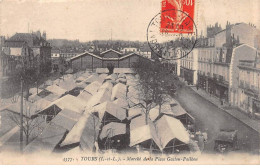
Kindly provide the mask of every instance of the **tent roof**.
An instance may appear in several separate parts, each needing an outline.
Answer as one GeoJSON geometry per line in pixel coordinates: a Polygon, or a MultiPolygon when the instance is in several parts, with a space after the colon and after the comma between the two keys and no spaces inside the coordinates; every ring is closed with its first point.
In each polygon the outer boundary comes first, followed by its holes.
{"type": "Polygon", "coordinates": [[[92,97],[92,96],[93,95],[88,92],[84,90],[76,97],[81,99],[83,99],[81,100],[87,101],[92,97]]]}
{"type": "MultiPolygon", "coordinates": [[[[152,121],[155,121],[159,115],[160,114],[159,111],[159,107],[157,104],[157,106],[151,109],[149,113],[149,116],[152,121]]],[[[162,105],[161,108],[161,113],[166,114],[172,114],[171,105],[166,103],[162,105]]]]}
{"type": "Polygon", "coordinates": [[[78,122],[73,126],[73,127],[64,140],[61,144],[61,146],[64,146],[80,142],[83,135],[84,135],[84,139],[85,137],[86,136],[90,136],[86,139],[90,140],[91,142],[86,142],[90,145],[94,145],[94,140],[93,136],[95,131],[97,132],[99,128],[99,123],[100,125],[99,119],[95,116],[86,112],[79,118],[78,122]],[[92,142],[91,140],[93,138],[92,142]]]}
{"type": "Polygon", "coordinates": [[[124,78],[120,78],[116,80],[116,83],[120,83],[125,84],[127,83],[127,80],[124,78]]]}
{"type": "Polygon", "coordinates": [[[38,152],[46,152],[51,153],[59,142],[61,141],[64,136],[66,132],[66,129],[60,126],[58,126],[54,124],[49,124],[38,137],[26,146],[24,150],[25,153],[38,152]]]}
{"type": "Polygon", "coordinates": [[[77,84],[73,81],[75,80],[69,79],[71,80],[67,79],[67,80],[62,81],[64,80],[62,80],[56,85],[63,89],[67,91],[74,89],[76,86],[77,88],[77,84]]]}
{"type": "Polygon", "coordinates": [[[149,123],[149,124],[138,127],[130,131],[130,145],[128,146],[133,146],[146,141],[151,139],[152,140],[153,140],[158,147],[162,150],[163,149],[161,145],[160,139],[157,134],[156,131],[155,127],[153,123],[149,123]]]}
{"type": "Polygon", "coordinates": [[[123,83],[119,83],[115,85],[112,90],[111,100],[115,100],[115,98],[121,98],[126,99],[126,95],[127,89],[126,85],[122,84],[123,83]]]}
{"type": "MultiPolygon", "coordinates": [[[[29,91],[32,95],[37,94],[37,88],[30,88],[29,91]]],[[[39,94],[42,90],[43,89],[39,89],[38,87],[38,92],[39,94]]]]}
{"type": "Polygon", "coordinates": [[[100,134],[100,138],[101,140],[107,137],[108,138],[110,138],[114,136],[119,135],[126,134],[126,124],[122,123],[110,122],[112,123],[109,123],[103,127],[101,132],[100,134]]]}
{"type": "Polygon", "coordinates": [[[103,73],[99,75],[100,78],[105,79],[108,75],[109,74],[103,73]]]}
{"type": "Polygon", "coordinates": [[[64,97],[60,98],[53,102],[47,107],[44,109],[46,109],[53,105],[57,105],[59,108],[63,109],[67,108],[65,109],[71,110],[76,112],[81,113],[83,112],[85,107],[87,103],[84,101],[83,100],[71,95],[65,95],[64,97]]]}
{"type": "Polygon", "coordinates": [[[57,125],[61,126],[69,131],[73,128],[74,124],[77,122],[81,115],[76,112],[72,111],[73,110],[64,109],[58,113],[51,121],[53,123],[57,125]]]}
{"type": "Polygon", "coordinates": [[[106,91],[111,91],[112,92],[113,85],[110,81],[106,81],[106,82],[102,84],[98,90],[98,91],[104,89],[108,90],[106,91]]]}
{"type": "Polygon", "coordinates": [[[56,85],[52,85],[47,87],[46,86],[45,90],[49,91],[57,95],[61,95],[65,93],[66,92],[68,91],[56,85]]]}
{"type": "Polygon", "coordinates": [[[105,90],[101,90],[99,91],[92,96],[87,103],[87,107],[90,108],[88,107],[92,107],[98,104],[102,103],[106,101],[110,101],[110,97],[111,95],[109,91],[105,90]]]}
{"type": "Polygon", "coordinates": [[[93,95],[95,94],[102,84],[98,81],[95,81],[89,84],[89,85],[84,88],[84,90],[88,92],[93,95]]]}
{"type": "Polygon", "coordinates": [[[179,120],[172,117],[166,116],[168,115],[163,115],[160,119],[156,121],[155,125],[159,136],[161,140],[161,143],[164,149],[166,146],[171,140],[176,138],[184,143],[188,143],[190,139],[189,138],[189,134],[186,129],[183,125],[179,120]]]}
{"type": "Polygon", "coordinates": [[[103,81],[102,77],[101,79],[97,74],[93,74],[87,78],[84,82],[89,83],[91,83],[95,81],[99,81],[101,84],[103,81]]]}
{"type": "MultiPolygon", "coordinates": [[[[131,120],[130,126],[130,130],[133,130],[139,127],[146,125],[146,121],[144,113],[143,115],[137,117],[131,120]]],[[[148,123],[151,123],[152,122],[148,117],[148,123]]]]}
{"type": "Polygon", "coordinates": [[[81,76],[79,77],[74,81],[76,81],[80,82],[86,80],[87,78],[83,76],[81,76]]]}
{"type": "Polygon", "coordinates": [[[139,107],[133,107],[129,109],[128,112],[128,117],[130,117],[130,118],[134,117],[138,115],[144,114],[143,111],[143,109],[139,107]]]}
{"type": "Polygon", "coordinates": [[[124,120],[126,117],[126,110],[122,108],[115,104],[116,103],[105,101],[107,102],[104,102],[100,104],[95,106],[91,109],[91,113],[98,112],[100,120],[101,118],[102,120],[105,113],[106,112],[112,115],[120,120],[124,120]]]}
{"type": "MultiPolygon", "coordinates": [[[[35,115],[41,110],[42,106],[44,106],[49,103],[50,103],[50,102],[43,100],[39,102],[32,103],[28,101],[24,100],[23,101],[23,115],[29,118],[30,118],[34,115],[35,115]]],[[[21,112],[21,101],[17,101],[17,102],[6,107],[1,110],[6,110],[10,111],[14,113],[20,114],[21,112]]]]}
{"type": "Polygon", "coordinates": [[[45,99],[51,102],[52,102],[60,98],[61,95],[54,94],[50,94],[45,97],[43,98],[45,99]]]}
{"type": "Polygon", "coordinates": [[[123,108],[128,108],[128,101],[125,99],[119,98],[113,101],[113,103],[114,103],[120,107],[123,108]]]}
{"type": "Polygon", "coordinates": [[[118,76],[118,78],[126,78],[126,74],[124,73],[120,73],[118,76]]]}

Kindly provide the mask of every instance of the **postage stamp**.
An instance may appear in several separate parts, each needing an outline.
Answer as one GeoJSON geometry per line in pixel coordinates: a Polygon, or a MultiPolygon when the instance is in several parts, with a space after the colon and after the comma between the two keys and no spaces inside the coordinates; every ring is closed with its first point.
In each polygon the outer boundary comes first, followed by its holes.
{"type": "Polygon", "coordinates": [[[192,51],[195,46],[197,42],[197,28],[196,24],[194,20],[194,14],[195,0],[163,0],[161,4],[161,12],[154,16],[150,22],[147,29],[147,41],[151,49],[156,56],[163,59],[168,59],[173,60],[182,58],[188,55],[192,51]],[[168,51],[167,47],[172,46],[173,50],[178,51],[178,53],[169,57],[166,56],[168,51]]]}
{"type": "Polygon", "coordinates": [[[195,24],[190,20],[194,20],[194,14],[195,0],[162,0],[161,11],[162,11],[161,16],[160,31],[163,33],[167,32],[170,33],[192,33],[194,32],[194,28],[193,24],[195,24]]]}

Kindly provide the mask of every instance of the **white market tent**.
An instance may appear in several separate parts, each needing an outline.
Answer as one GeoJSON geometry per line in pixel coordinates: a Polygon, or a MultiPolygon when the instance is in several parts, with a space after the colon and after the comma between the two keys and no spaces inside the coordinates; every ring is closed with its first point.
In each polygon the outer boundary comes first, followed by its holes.
{"type": "Polygon", "coordinates": [[[57,125],[61,126],[69,131],[71,130],[77,121],[78,121],[81,116],[80,114],[71,110],[65,109],[64,109],[58,113],[51,121],[51,123],[53,123],[57,125]]]}
{"type": "Polygon", "coordinates": [[[120,135],[126,134],[126,124],[122,123],[113,122],[106,124],[102,129],[102,130],[99,137],[100,137],[101,140],[105,138],[111,138],[115,136],[120,135]]]}
{"type": "Polygon", "coordinates": [[[61,96],[62,95],[58,95],[56,94],[52,93],[48,95],[43,98],[47,100],[51,102],[52,102],[60,98],[61,96]]]}
{"type": "MultiPolygon", "coordinates": [[[[29,102],[30,101],[23,100],[23,114],[25,117],[30,118],[34,115],[35,115],[37,110],[35,106],[34,107],[33,103],[29,102]]],[[[20,115],[21,111],[21,102],[19,101],[15,102],[17,103],[12,104],[1,109],[1,111],[6,110],[15,114],[20,115]]]]}
{"type": "Polygon", "coordinates": [[[117,98],[127,99],[126,98],[127,89],[126,85],[122,84],[123,83],[119,83],[115,85],[112,90],[111,100],[113,101],[114,100],[117,98]]]}
{"type": "Polygon", "coordinates": [[[99,75],[99,77],[105,80],[105,78],[109,75],[105,73],[103,73],[99,75]]]}
{"type": "Polygon", "coordinates": [[[102,85],[99,81],[95,81],[89,84],[89,85],[84,88],[84,90],[91,94],[92,95],[94,95],[100,87],[102,85]]]}
{"type": "Polygon", "coordinates": [[[173,139],[177,139],[184,143],[188,144],[190,139],[189,136],[189,134],[183,125],[179,120],[172,117],[166,116],[168,115],[164,115],[158,120],[157,120],[155,124],[158,135],[160,137],[161,141],[162,147],[165,148],[169,142],[173,139]]]}
{"type": "Polygon", "coordinates": [[[93,74],[87,78],[84,82],[87,83],[91,83],[95,81],[100,81],[98,82],[103,83],[104,80],[101,78],[96,74],[93,74]]]}
{"type": "MultiPolygon", "coordinates": [[[[29,91],[29,93],[33,94],[31,95],[37,94],[37,88],[30,88],[29,91]]],[[[38,87],[38,92],[39,94],[42,90],[43,89],[39,89],[38,87]]]]}
{"type": "Polygon", "coordinates": [[[25,153],[29,154],[37,152],[42,152],[46,154],[50,154],[59,143],[65,135],[66,131],[67,131],[66,129],[60,126],[58,126],[54,124],[48,124],[48,125],[39,136],[25,147],[24,152],[25,153]]]}
{"type": "MultiPolygon", "coordinates": [[[[149,113],[149,116],[152,121],[154,121],[158,118],[160,114],[159,109],[159,105],[157,105],[157,106],[151,109],[149,113]]],[[[161,108],[161,113],[166,114],[172,114],[172,112],[171,105],[167,103],[166,103],[162,105],[161,108]]]]}
{"type": "Polygon", "coordinates": [[[60,96],[67,92],[68,91],[56,85],[52,85],[45,88],[45,90],[46,90],[57,95],[61,95],[60,96]]]}
{"type": "MultiPolygon", "coordinates": [[[[142,115],[132,119],[130,125],[130,130],[133,130],[139,127],[146,125],[146,119],[145,114],[142,114],[142,115]]],[[[152,122],[148,117],[147,119],[147,123],[151,123],[152,122]]]]}
{"type": "Polygon", "coordinates": [[[69,91],[75,88],[76,86],[77,88],[77,84],[71,79],[67,79],[67,80],[62,81],[64,80],[62,80],[56,85],[63,89],[67,91],[69,91]]]}
{"type": "Polygon", "coordinates": [[[112,115],[118,119],[120,120],[124,120],[126,117],[126,110],[120,107],[114,103],[112,102],[106,102],[108,101],[104,102],[93,107],[90,112],[93,113],[98,113],[100,120],[102,120],[106,112],[107,113],[108,113],[112,115]]]}
{"type": "Polygon", "coordinates": [[[103,83],[98,90],[99,91],[103,89],[107,89],[105,90],[112,92],[113,84],[109,81],[107,81],[103,83]]]}
{"type": "Polygon", "coordinates": [[[143,114],[145,113],[143,111],[145,110],[141,108],[136,106],[136,107],[129,108],[128,113],[128,118],[130,118],[130,119],[143,114]]]}
{"type": "Polygon", "coordinates": [[[81,76],[79,77],[75,80],[77,83],[79,83],[86,80],[88,78],[81,76]]]}
{"type": "Polygon", "coordinates": [[[48,106],[44,109],[43,110],[43,111],[49,108],[54,105],[58,106],[61,109],[66,109],[77,112],[77,113],[81,113],[83,112],[85,108],[87,103],[84,101],[83,100],[71,95],[65,95],[64,97],[60,98],[53,102],[48,106]]]}
{"type": "Polygon", "coordinates": [[[88,92],[84,90],[80,92],[80,94],[76,97],[83,100],[85,101],[88,101],[92,96],[93,95],[88,92]]]}
{"type": "Polygon", "coordinates": [[[119,98],[113,101],[113,103],[114,103],[120,107],[122,108],[126,108],[124,109],[128,108],[128,101],[125,99],[119,98]]]}
{"type": "Polygon", "coordinates": [[[125,84],[127,83],[127,80],[124,78],[120,78],[116,80],[116,83],[120,83],[125,84]]]}
{"type": "Polygon", "coordinates": [[[148,140],[152,140],[159,148],[161,150],[163,149],[161,145],[160,139],[157,134],[153,123],[149,123],[149,124],[138,127],[130,131],[130,144],[129,146],[131,147],[146,141],[148,140]]]}
{"type": "Polygon", "coordinates": [[[87,108],[92,107],[98,104],[102,103],[106,101],[110,101],[111,96],[110,92],[104,89],[105,90],[101,90],[96,93],[91,97],[87,103],[87,108]]]}
{"type": "Polygon", "coordinates": [[[126,74],[124,73],[120,73],[118,76],[118,78],[122,78],[126,79],[126,74]]]}
{"type": "Polygon", "coordinates": [[[64,140],[60,145],[61,147],[73,144],[80,142],[84,146],[82,147],[86,148],[90,147],[90,151],[94,145],[94,138],[95,134],[97,137],[100,124],[98,118],[93,115],[88,113],[84,113],[73,127],[64,140]]]}
{"type": "Polygon", "coordinates": [[[76,86],[80,88],[84,88],[83,89],[87,86],[89,85],[83,81],[82,82],[76,83],[76,86]]]}

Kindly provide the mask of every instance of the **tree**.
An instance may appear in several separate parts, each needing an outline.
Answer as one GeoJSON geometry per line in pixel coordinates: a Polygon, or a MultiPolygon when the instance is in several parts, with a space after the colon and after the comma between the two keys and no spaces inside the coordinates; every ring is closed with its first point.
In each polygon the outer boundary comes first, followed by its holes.
{"type": "Polygon", "coordinates": [[[40,128],[41,130],[40,125],[45,121],[36,115],[33,115],[35,110],[37,111],[37,109],[33,108],[32,107],[30,103],[26,104],[25,102],[24,104],[24,113],[23,122],[21,125],[20,116],[14,113],[10,113],[9,117],[16,125],[23,128],[23,132],[25,136],[26,144],[27,146],[29,143],[29,139],[34,131],[35,131],[35,133],[39,133],[39,131],[38,131],[40,128]],[[37,131],[36,131],[37,127],[39,129],[37,131]]]}
{"type": "Polygon", "coordinates": [[[140,59],[140,61],[136,63],[135,62],[134,68],[135,72],[139,75],[139,91],[141,95],[142,96],[139,96],[141,104],[141,106],[145,109],[146,121],[148,120],[149,113],[152,108],[158,105],[159,107],[159,113],[161,113],[161,109],[162,105],[168,101],[169,95],[168,97],[169,91],[177,90],[176,89],[170,90],[171,88],[170,87],[176,85],[169,85],[169,83],[173,81],[170,81],[172,80],[167,78],[168,74],[167,71],[164,66],[162,66],[161,62],[157,61],[152,61],[145,59],[140,59]]]}

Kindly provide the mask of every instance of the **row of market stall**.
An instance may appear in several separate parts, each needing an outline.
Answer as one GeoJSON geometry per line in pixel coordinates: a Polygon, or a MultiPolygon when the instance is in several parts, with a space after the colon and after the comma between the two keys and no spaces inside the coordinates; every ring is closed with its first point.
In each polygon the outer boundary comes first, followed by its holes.
{"type": "MultiPolygon", "coordinates": [[[[131,74],[100,74],[85,72],[77,75],[68,75],[54,81],[46,81],[44,85],[37,89],[33,87],[30,91],[31,94],[28,101],[24,101],[24,117],[30,120],[40,119],[39,127],[34,136],[30,138],[30,143],[25,147],[24,152],[28,153],[40,151],[44,151],[50,153],[54,151],[59,152],[69,152],[72,150],[78,150],[87,152],[94,151],[106,151],[111,149],[119,151],[148,151],[154,153],[174,153],[178,151],[187,151],[196,150],[193,143],[191,142],[189,133],[187,129],[189,124],[195,120],[184,110],[183,110],[177,101],[169,97],[169,101],[162,106],[160,111],[157,105],[150,110],[149,114],[145,113],[145,109],[141,106],[142,101],[138,76],[131,74]]],[[[20,112],[20,103],[18,102],[4,109],[8,112],[19,116],[20,112]]]]}

